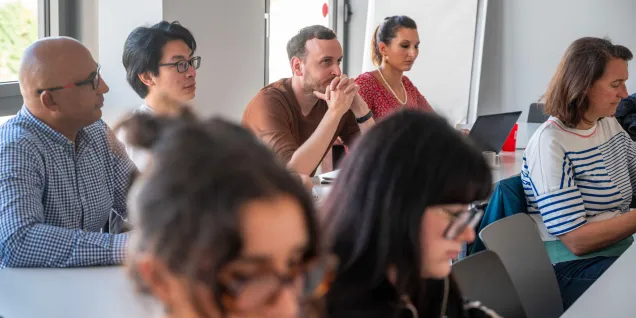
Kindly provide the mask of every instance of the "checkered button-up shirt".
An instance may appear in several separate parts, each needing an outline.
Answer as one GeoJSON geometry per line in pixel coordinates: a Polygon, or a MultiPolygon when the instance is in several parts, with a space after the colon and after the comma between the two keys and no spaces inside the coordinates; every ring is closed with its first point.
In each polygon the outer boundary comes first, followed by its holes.
{"type": "Polygon", "coordinates": [[[23,107],[18,115],[0,127],[0,267],[67,267],[122,264],[129,235],[100,233],[112,211],[123,217],[127,215],[126,196],[132,174],[135,170],[134,165],[126,155],[122,145],[114,137],[107,125],[101,120],[79,131],[74,143],[39,120],[23,107]]]}

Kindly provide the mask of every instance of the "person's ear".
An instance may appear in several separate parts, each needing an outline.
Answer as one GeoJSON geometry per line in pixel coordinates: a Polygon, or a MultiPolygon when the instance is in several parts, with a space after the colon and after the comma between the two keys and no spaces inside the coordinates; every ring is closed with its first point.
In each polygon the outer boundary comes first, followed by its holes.
{"type": "Polygon", "coordinates": [[[388,49],[389,49],[387,44],[383,42],[380,42],[378,46],[378,47],[383,59],[387,57],[388,53],[388,49]]]}
{"type": "Polygon", "coordinates": [[[298,76],[302,76],[304,72],[303,71],[303,61],[299,58],[295,56],[293,56],[290,62],[293,74],[293,75],[298,76]]]}
{"type": "Polygon", "coordinates": [[[146,72],[138,74],[138,77],[143,84],[149,87],[154,86],[155,84],[153,77],[150,73],[151,72],[146,72]]]}
{"type": "Polygon", "coordinates": [[[39,96],[41,104],[49,110],[52,111],[57,111],[59,108],[53,95],[50,91],[42,91],[39,96]]]}
{"type": "Polygon", "coordinates": [[[138,277],[135,277],[145,290],[162,303],[169,306],[172,302],[171,291],[171,276],[165,265],[155,258],[149,255],[145,255],[139,256],[129,266],[133,267],[132,272],[138,277]]]}

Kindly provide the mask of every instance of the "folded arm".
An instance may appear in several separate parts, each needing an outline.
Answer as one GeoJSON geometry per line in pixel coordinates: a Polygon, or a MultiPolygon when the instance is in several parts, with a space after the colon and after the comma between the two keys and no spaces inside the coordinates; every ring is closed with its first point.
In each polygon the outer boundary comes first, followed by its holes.
{"type": "MultiPolygon", "coordinates": [[[[603,188],[601,180],[585,181],[592,176],[575,175],[573,164],[579,157],[570,160],[570,156],[590,156],[590,152],[583,155],[567,154],[558,141],[551,137],[542,137],[541,145],[531,150],[537,152],[529,158],[530,175],[538,206],[544,224],[549,234],[557,236],[572,253],[578,256],[597,251],[612,245],[636,233],[636,212],[632,211],[614,216],[608,215],[608,219],[588,223],[588,213],[582,192],[586,192],[588,197],[595,196],[598,201],[622,200],[622,194],[615,188],[594,190],[599,187],[603,188]]],[[[617,214],[621,212],[608,210],[600,212],[617,214]]],[[[585,160],[595,160],[586,158],[585,160]]]]}
{"type": "Polygon", "coordinates": [[[580,256],[597,251],[612,245],[636,233],[636,210],[630,210],[629,212],[607,220],[595,222],[590,222],[578,228],[559,237],[565,246],[575,255],[580,256]]]}

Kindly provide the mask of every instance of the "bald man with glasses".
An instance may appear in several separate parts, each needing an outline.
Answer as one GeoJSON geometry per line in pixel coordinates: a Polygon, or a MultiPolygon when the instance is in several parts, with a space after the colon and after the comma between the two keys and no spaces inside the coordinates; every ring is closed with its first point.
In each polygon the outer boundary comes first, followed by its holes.
{"type": "Polygon", "coordinates": [[[73,267],[123,264],[129,234],[101,233],[102,228],[108,223],[111,212],[124,219],[127,215],[126,196],[132,175],[136,172],[135,166],[126,155],[122,144],[118,142],[106,124],[101,120],[104,95],[109,89],[100,75],[99,67],[86,47],[74,39],[62,37],[41,39],[28,47],[24,54],[19,72],[19,82],[24,105],[16,116],[0,127],[0,267],[73,267]]]}

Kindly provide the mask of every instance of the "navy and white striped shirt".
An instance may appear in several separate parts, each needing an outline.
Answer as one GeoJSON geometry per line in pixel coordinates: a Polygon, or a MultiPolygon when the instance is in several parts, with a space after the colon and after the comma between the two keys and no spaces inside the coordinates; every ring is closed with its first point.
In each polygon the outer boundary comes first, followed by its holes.
{"type": "Polygon", "coordinates": [[[529,213],[537,223],[543,240],[548,241],[556,240],[558,236],[574,230],[587,223],[609,219],[629,210],[633,191],[636,185],[636,148],[635,144],[614,118],[603,118],[590,130],[578,130],[568,128],[556,118],[552,117],[538,129],[530,140],[526,149],[521,175],[528,206],[529,213]]]}
{"type": "Polygon", "coordinates": [[[126,198],[131,176],[135,169],[131,160],[126,156],[122,145],[115,139],[107,125],[101,120],[79,131],[75,143],[39,120],[24,107],[15,117],[0,127],[0,267],[65,267],[122,264],[129,235],[99,233],[107,222],[111,211],[126,217],[126,198]]]}

